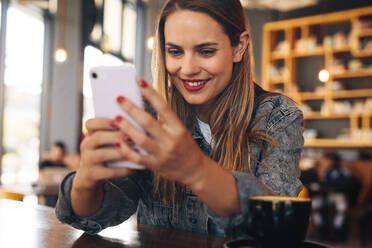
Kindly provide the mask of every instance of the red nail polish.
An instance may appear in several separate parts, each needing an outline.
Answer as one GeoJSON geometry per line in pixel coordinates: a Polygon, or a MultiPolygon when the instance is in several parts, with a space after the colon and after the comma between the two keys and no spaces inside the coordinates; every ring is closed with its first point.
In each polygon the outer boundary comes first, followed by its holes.
{"type": "Polygon", "coordinates": [[[119,104],[123,103],[125,101],[125,97],[123,96],[118,96],[117,99],[116,99],[119,104]]]}
{"type": "Polygon", "coordinates": [[[145,80],[141,80],[139,85],[141,86],[139,87],[145,88],[149,87],[148,86],[147,82],[145,80]]]}
{"type": "Polygon", "coordinates": [[[116,129],[119,128],[113,119],[112,121],[111,119],[110,124],[111,127],[116,129]]]}
{"type": "Polygon", "coordinates": [[[120,142],[115,142],[114,144],[116,148],[120,148],[121,146],[120,142]]]}
{"type": "Polygon", "coordinates": [[[117,115],[115,119],[117,122],[121,122],[123,119],[123,117],[119,115],[118,116],[117,115]]]}
{"type": "Polygon", "coordinates": [[[124,140],[129,143],[133,143],[133,141],[129,136],[125,135],[124,140]]]}

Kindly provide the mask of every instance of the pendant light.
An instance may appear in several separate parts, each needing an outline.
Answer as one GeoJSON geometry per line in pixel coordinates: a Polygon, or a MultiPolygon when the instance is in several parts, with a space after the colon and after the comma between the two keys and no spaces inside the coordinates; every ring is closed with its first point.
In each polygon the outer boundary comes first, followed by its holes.
{"type": "Polygon", "coordinates": [[[66,0],[58,0],[58,5],[57,20],[58,26],[57,45],[57,49],[55,52],[55,61],[58,63],[63,63],[67,60],[68,56],[67,52],[65,48],[65,37],[66,17],[66,0]]]}

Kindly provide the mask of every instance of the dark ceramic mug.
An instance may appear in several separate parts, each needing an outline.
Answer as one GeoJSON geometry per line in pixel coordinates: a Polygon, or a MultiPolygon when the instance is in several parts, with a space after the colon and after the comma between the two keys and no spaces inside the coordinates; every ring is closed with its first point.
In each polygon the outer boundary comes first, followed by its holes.
{"type": "Polygon", "coordinates": [[[255,196],[250,198],[250,202],[249,206],[250,210],[249,228],[252,235],[258,248],[271,248],[275,247],[296,248],[302,247],[302,245],[306,235],[309,222],[311,207],[311,199],[306,199],[293,197],[279,196],[255,196]]]}

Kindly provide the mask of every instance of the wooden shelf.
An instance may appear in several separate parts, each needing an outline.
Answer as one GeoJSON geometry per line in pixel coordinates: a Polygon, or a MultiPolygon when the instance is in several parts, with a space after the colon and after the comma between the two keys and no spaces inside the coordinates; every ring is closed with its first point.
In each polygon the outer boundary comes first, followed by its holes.
{"type": "Polygon", "coordinates": [[[322,48],[318,48],[313,50],[307,51],[301,51],[295,50],[293,56],[295,57],[299,57],[316,56],[322,56],[324,55],[324,51],[326,51],[322,48]]]}
{"type": "Polygon", "coordinates": [[[351,50],[350,46],[345,46],[347,47],[333,48],[329,49],[325,49],[326,52],[339,53],[348,52],[352,51],[351,50]]]}
{"type": "Polygon", "coordinates": [[[360,50],[354,51],[356,50],[352,50],[352,54],[356,57],[372,57],[372,50],[360,50]]]}
{"type": "Polygon", "coordinates": [[[304,113],[304,119],[346,119],[350,118],[350,115],[348,114],[333,114],[325,115],[320,112],[312,111],[313,112],[308,112],[304,113]]]}
{"type": "MultiPolygon", "coordinates": [[[[345,100],[351,101],[357,98],[361,98],[365,99],[372,96],[372,84],[360,89],[362,85],[358,81],[365,78],[368,82],[372,80],[372,68],[365,68],[357,70],[347,70],[340,72],[330,72],[330,81],[346,81],[350,89],[339,91],[332,91],[330,82],[325,83],[323,91],[317,92],[295,92],[296,89],[301,89],[301,85],[298,81],[302,79],[304,75],[299,75],[303,70],[297,67],[305,66],[313,61],[323,68],[330,69],[332,64],[339,55],[344,55],[351,59],[356,59],[365,57],[372,58],[372,50],[368,49],[360,50],[361,46],[360,43],[363,37],[372,37],[372,28],[362,30],[358,29],[354,22],[359,20],[364,16],[372,16],[372,6],[351,10],[300,18],[268,23],[264,25],[262,71],[262,75],[269,75],[270,67],[273,63],[279,61],[285,72],[285,77],[271,78],[264,78],[265,89],[269,90],[277,88],[283,88],[286,94],[300,104],[307,101],[318,101],[322,103],[331,105],[334,102],[345,100]],[[313,25],[320,25],[321,28],[336,23],[343,27],[343,31],[348,30],[351,36],[350,43],[339,47],[326,47],[320,44],[313,44],[314,48],[310,50],[306,49],[301,50],[293,49],[296,45],[297,41],[311,38],[318,33],[313,32],[313,25]],[[291,49],[287,52],[281,52],[273,51],[273,45],[279,42],[286,42],[291,49]],[[284,87],[274,87],[278,84],[284,87]],[[300,63],[303,59],[306,63],[300,63]]],[[[324,129],[329,130],[334,127],[329,124],[331,119],[345,127],[345,120],[349,123],[348,127],[351,132],[344,135],[355,138],[362,136],[363,140],[317,139],[309,139],[305,141],[305,147],[363,148],[364,147],[372,148],[372,139],[371,135],[372,127],[372,121],[371,114],[360,113],[356,114],[352,113],[340,114],[333,113],[326,115],[320,112],[313,111],[304,113],[305,124],[311,120],[324,120],[324,129]]],[[[315,78],[320,71],[313,71],[311,76],[315,78]]],[[[332,35],[330,31],[323,35],[332,35]]],[[[312,84],[309,78],[306,83],[312,84]]]]}
{"type": "Polygon", "coordinates": [[[352,90],[334,91],[329,94],[334,98],[351,98],[368,97],[372,97],[372,89],[362,89],[358,90],[352,90]]]}
{"type": "Polygon", "coordinates": [[[279,84],[284,83],[284,77],[276,77],[274,78],[270,78],[269,80],[270,84],[279,84]]]}
{"type": "Polygon", "coordinates": [[[361,141],[351,140],[331,139],[306,139],[305,142],[304,147],[312,147],[333,148],[367,148],[372,147],[372,140],[370,141],[361,141]]]}
{"type": "Polygon", "coordinates": [[[361,29],[363,30],[358,30],[356,33],[357,36],[360,37],[372,37],[372,29],[361,29]]]}
{"type": "Polygon", "coordinates": [[[301,100],[323,100],[326,95],[326,93],[324,92],[299,92],[301,93],[293,94],[294,99],[295,98],[299,98],[301,100]]]}
{"type": "Polygon", "coordinates": [[[289,55],[289,53],[287,52],[272,52],[271,55],[271,59],[274,60],[279,60],[287,58],[289,55]]]}
{"type": "MultiPolygon", "coordinates": [[[[334,73],[333,72],[332,77],[336,79],[339,78],[350,78],[367,77],[371,77],[372,75],[372,69],[359,69],[361,70],[351,71],[346,71],[342,73],[334,73]]],[[[372,56],[372,51],[371,54],[372,56]]]]}
{"type": "Polygon", "coordinates": [[[271,30],[283,30],[283,27],[288,28],[293,28],[312,25],[325,24],[337,23],[344,22],[349,22],[352,17],[356,18],[360,16],[366,15],[370,15],[372,11],[372,7],[364,7],[362,8],[358,8],[339,12],[335,12],[327,14],[322,14],[308,17],[304,17],[293,19],[284,20],[265,24],[265,28],[271,30]]]}
{"type": "Polygon", "coordinates": [[[292,98],[297,98],[301,100],[324,100],[325,97],[328,96],[335,99],[340,98],[353,98],[368,97],[372,97],[372,89],[361,89],[357,90],[347,90],[327,92],[302,92],[294,94],[291,95],[292,98]]]}

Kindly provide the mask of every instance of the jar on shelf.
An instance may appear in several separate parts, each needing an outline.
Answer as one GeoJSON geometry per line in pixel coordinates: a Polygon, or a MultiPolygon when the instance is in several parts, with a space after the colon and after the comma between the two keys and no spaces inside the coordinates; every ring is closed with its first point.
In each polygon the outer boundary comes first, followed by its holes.
{"type": "Polygon", "coordinates": [[[361,60],[359,59],[353,59],[349,61],[348,64],[348,68],[352,71],[354,71],[359,70],[363,68],[363,64],[361,60]]]}

